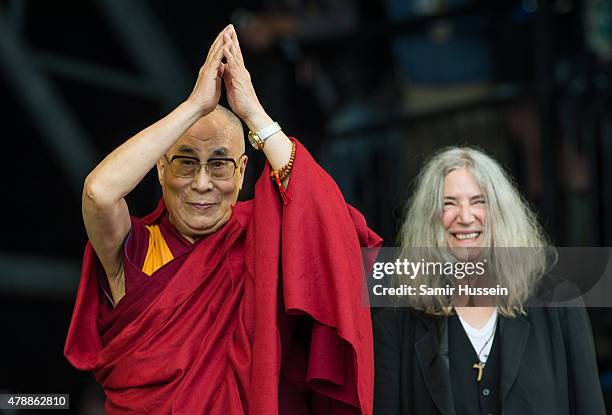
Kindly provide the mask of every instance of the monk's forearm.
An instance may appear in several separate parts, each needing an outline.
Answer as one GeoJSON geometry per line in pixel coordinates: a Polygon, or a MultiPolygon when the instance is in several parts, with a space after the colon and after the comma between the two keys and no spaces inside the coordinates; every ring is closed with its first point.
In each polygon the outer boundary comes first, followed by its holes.
{"type": "MultiPolygon", "coordinates": [[[[292,147],[292,143],[282,130],[267,138],[263,150],[263,151],[268,161],[273,169],[277,170],[287,164],[290,158],[292,147]]],[[[268,126],[274,122],[263,109],[261,109],[247,119],[244,120],[248,127],[252,131],[258,131],[268,126]]]]}
{"type": "Polygon", "coordinates": [[[113,204],[124,197],[134,189],[137,185],[184,132],[202,116],[201,108],[187,100],[162,119],[135,135],[113,151],[90,173],[85,182],[84,192],[91,199],[101,204],[113,204]]]}
{"type": "MultiPolygon", "coordinates": [[[[225,43],[223,52],[226,62],[223,78],[229,103],[234,113],[243,120],[251,131],[257,132],[272,124],[273,120],[264,110],[255,92],[250,75],[245,66],[235,29],[231,25],[223,35],[225,43]]],[[[293,144],[283,132],[279,131],[266,139],[263,150],[272,168],[277,171],[289,161],[293,144]]]]}

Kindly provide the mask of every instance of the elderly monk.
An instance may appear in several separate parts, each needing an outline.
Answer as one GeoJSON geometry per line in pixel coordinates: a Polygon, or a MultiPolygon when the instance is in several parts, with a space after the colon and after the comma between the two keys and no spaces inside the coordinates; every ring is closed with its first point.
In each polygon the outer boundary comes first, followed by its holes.
{"type": "Polygon", "coordinates": [[[380,245],[380,238],[370,231],[361,215],[345,203],[337,187],[297,140],[288,138],[261,107],[245,67],[234,28],[230,24],[216,37],[189,97],[167,116],[134,136],[108,155],[86,178],[83,194],[83,217],[89,239],[84,258],[82,276],[64,353],[75,367],[92,371],[106,393],[107,413],[180,414],[370,414],[372,409],[373,361],[369,311],[362,299],[362,261],[360,247],[380,245]],[[164,194],[154,212],[143,218],[130,217],[125,197],[155,165],[164,194]],[[268,162],[251,201],[237,202],[247,163],[240,117],[248,127],[250,143],[265,153],[268,162]],[[223,84],[232,112],[218,105],[223,84]]]}

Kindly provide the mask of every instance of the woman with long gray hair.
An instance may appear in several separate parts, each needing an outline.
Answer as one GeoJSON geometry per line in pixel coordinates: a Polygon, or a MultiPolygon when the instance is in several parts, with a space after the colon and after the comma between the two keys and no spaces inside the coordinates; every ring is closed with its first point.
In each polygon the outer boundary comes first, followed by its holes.
{"type": "MultiPolygon", "coordinates": [[[[583,307],[528,307],[528,302],[540,293],[543,286],[550,286],[546,272],[549,244],[534,214],[515,187],[510,177],[496,161],[479,150],[465,147],[446,148],[430,159],[417,179],[414,192],[408,203],[400,238],[403,257],[411,257],[416,252],[443,252],[438,258],[453,257],[456,263],[487,261],[487,272],[479,279],[457,279],[447,275],[447,281],[438,279],[447,289],[428,296],[426,290],[411,298],[410,307],[393,307],[380,312],[374,319],[375,353],[375,390],[374,413],[383,415],[476,414],[605,414],[588,315],[583,307]],[[505,289],[501,294],[480,297],[468,289],[482,284],[484,277],[489,278],[488,284],[505,289]],[[459,287],[465,287],[467,294],[456,294],[459,287]]],[[[433,277],[428,283],[435,285],[433,277]]]]}

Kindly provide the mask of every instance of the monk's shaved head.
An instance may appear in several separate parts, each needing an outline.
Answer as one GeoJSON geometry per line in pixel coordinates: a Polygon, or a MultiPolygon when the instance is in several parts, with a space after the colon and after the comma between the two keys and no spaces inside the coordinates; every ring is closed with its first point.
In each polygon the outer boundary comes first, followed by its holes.
{"type": "Polygon", "coordinates": [[[237,155],[245,153],[244,131],[243,126],[240,120],[232,111],[221,105],[217,105],[217,107],[210,113],[198,120],[185,134],[194,136],[207,137],[215,136],[220,137],[224,137],[227,141],[227,145],[240,152],[237,155]]]}
{"type": "Polygon", "coordinates": [[[237,133],[238,136],[239,134],[242,153],[245,151],[244,132],[243,126],[241,120],[233,112],[222,105],[218,104],[213,112],[217,111],[221,113],[226,116],[228,126],[231,126],[232,131],[237,133]]]}

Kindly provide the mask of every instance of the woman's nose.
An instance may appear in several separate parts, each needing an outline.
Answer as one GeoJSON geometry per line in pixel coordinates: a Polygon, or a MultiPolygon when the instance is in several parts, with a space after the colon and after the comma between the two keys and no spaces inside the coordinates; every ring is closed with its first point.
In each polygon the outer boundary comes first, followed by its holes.
{"type": "Polygon", "coordinates": [[[459,221],[463,224],[471,224],[474,220],[474,215],[470,206],[461,205],[459,208],[458,217],[459,221]]]}

